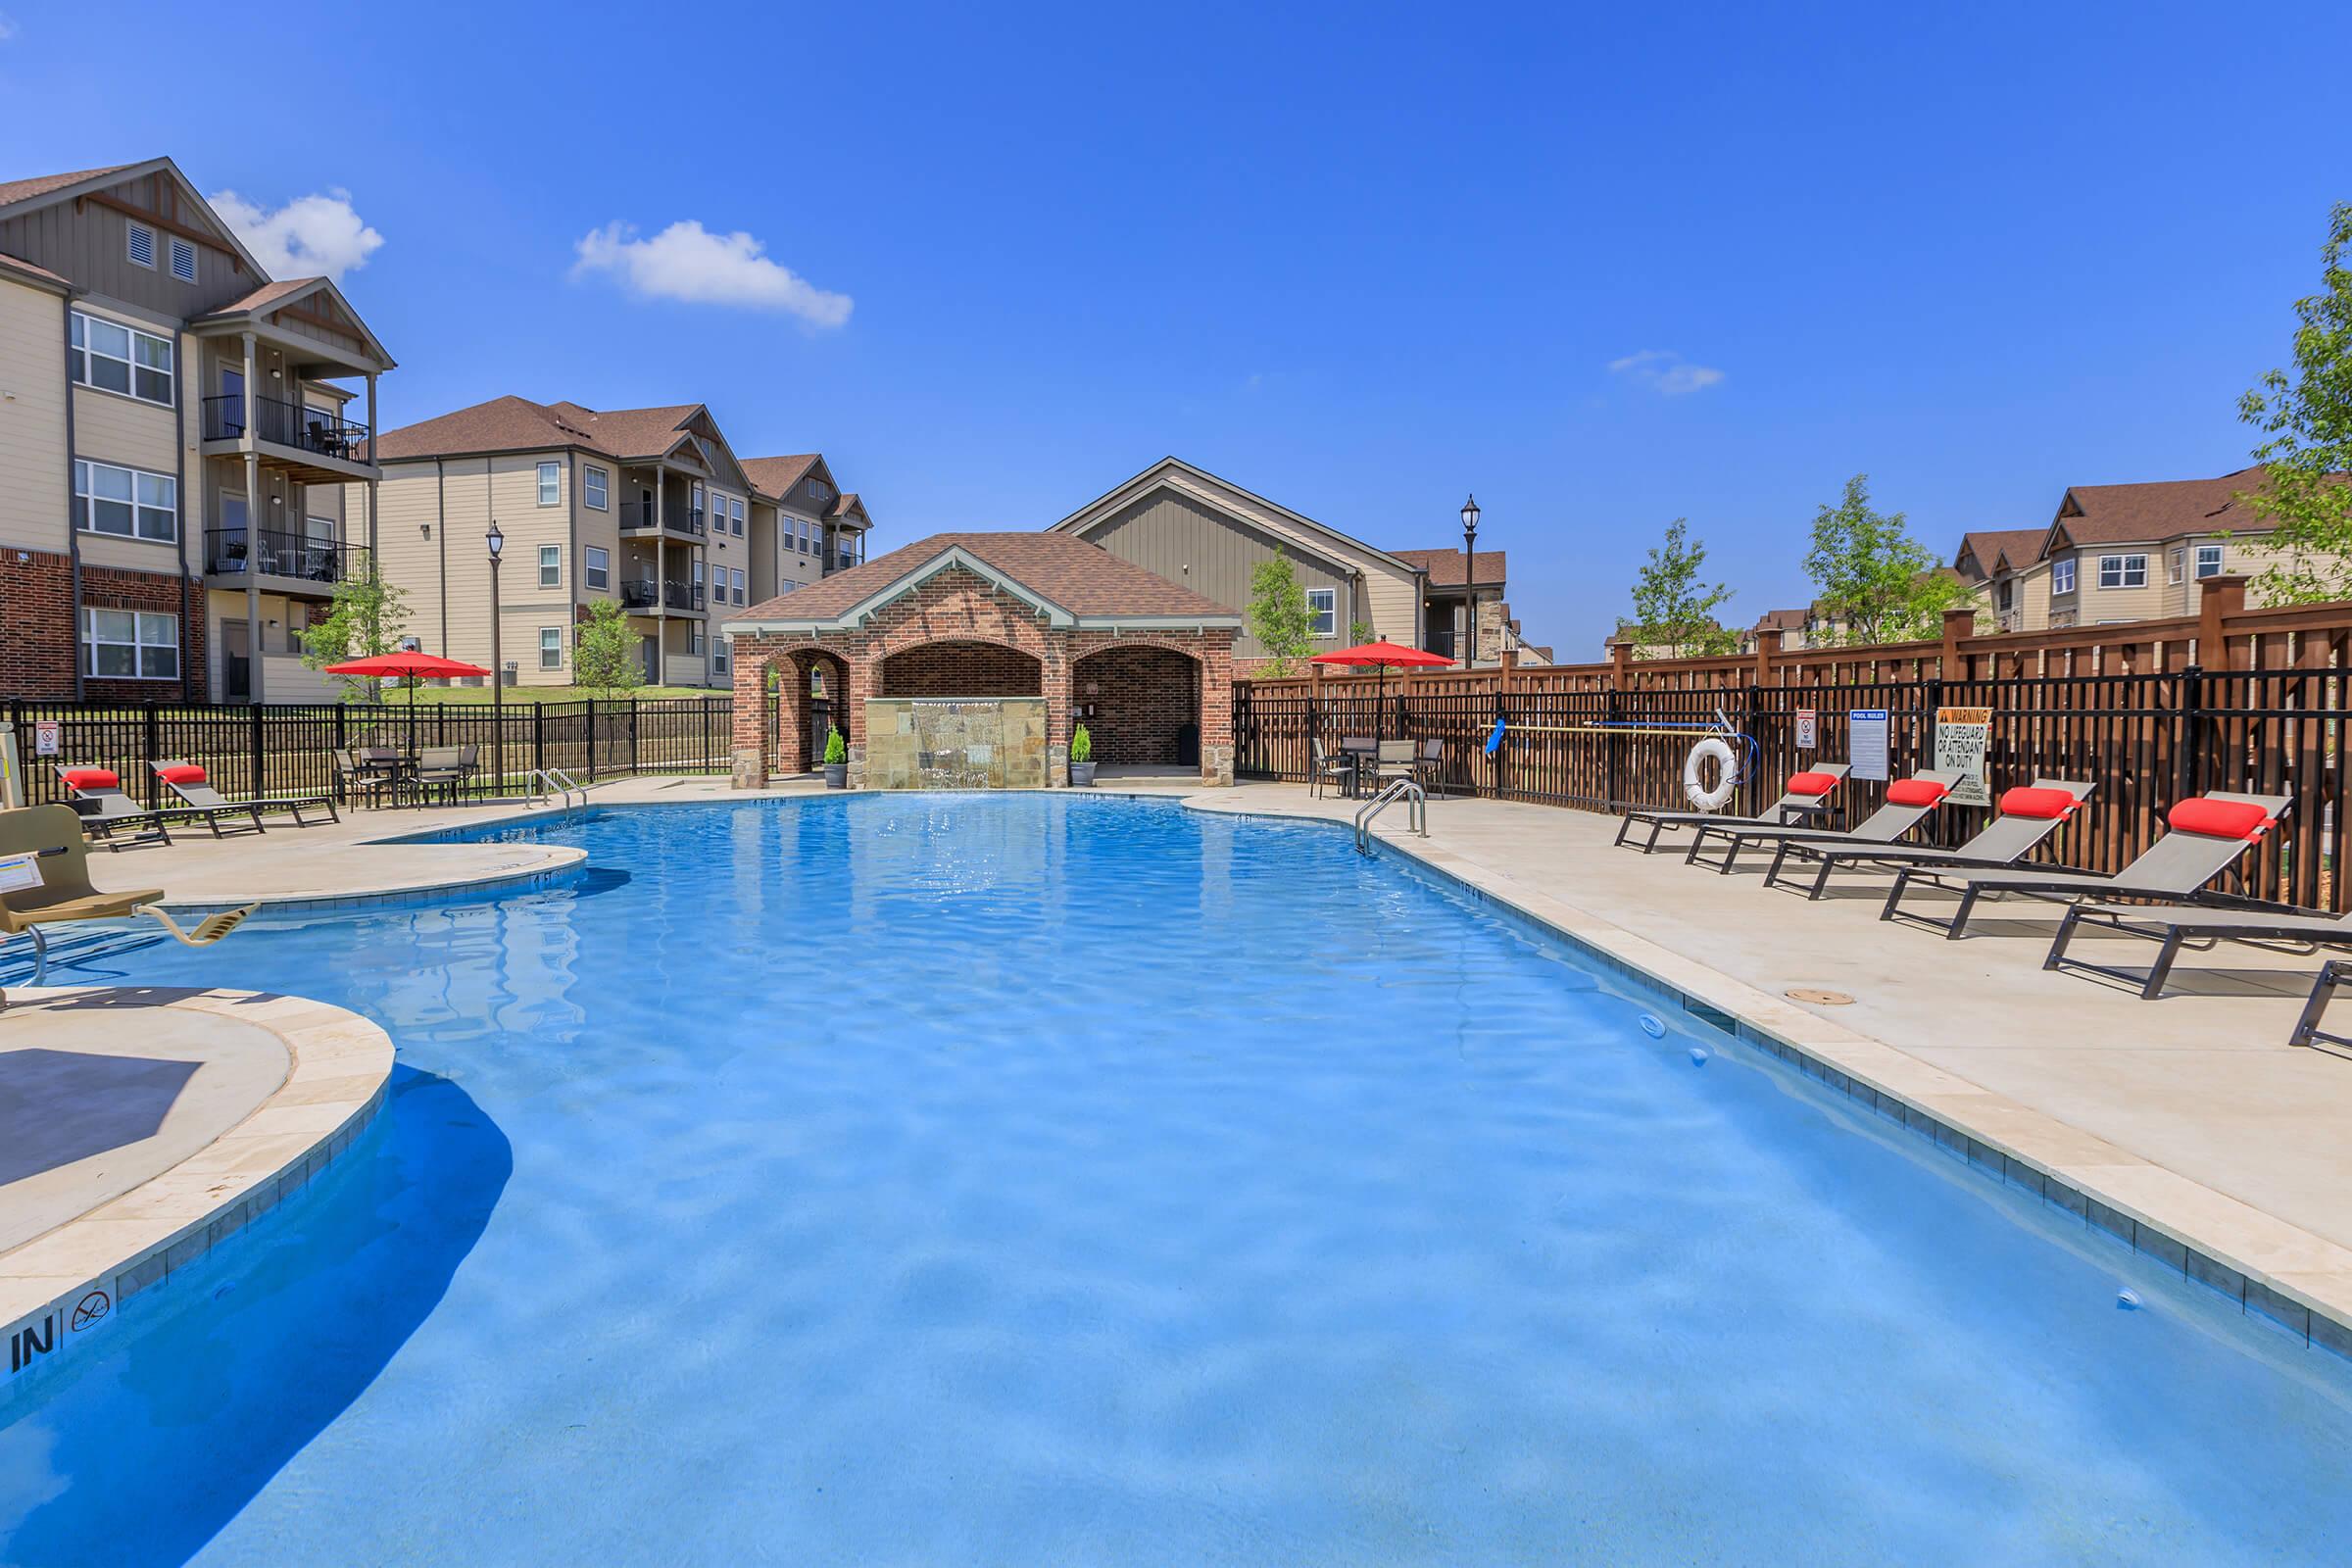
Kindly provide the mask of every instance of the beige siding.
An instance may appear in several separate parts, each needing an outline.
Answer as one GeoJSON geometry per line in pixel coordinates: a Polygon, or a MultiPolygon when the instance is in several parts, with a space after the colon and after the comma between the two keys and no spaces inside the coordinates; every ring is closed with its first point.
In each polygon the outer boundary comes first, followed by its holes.
{"type": "Polygon", "coordinates": [[[63,553],[69,544],[69,489],[66,430],[65,349],[65,302],[59,295],[0,280],[0,545],[63,553]]]}
{"type": "Polygon", "coordinates": [[[1366,619],[1371,623],[1373,637],[1407,647],[1419,646],[1421,605],[1418,578],[1376,567],[1367,571],[1365,588],[1366,619]]]}
{"type": "MultiPolygon", "coordinates": [[[[1155,489],[1085,532],[1084,537],[1112,554],[1244,613],[1250,600],[1250,577],[1258,565],[1278,556],[1288,558],[1302,588],[1335,592],[1335,629],[1326,646],[1342,647],[1351,619],[1367,613],[1356,598],[1352,575],[1323,556],[1312,554],[1289,537],[1221,512],[1195,497],[1165,488],[1155,489]]],[[[1236,636],[1235,652],[1240,658],[1261,657],[1265,650],[1246,632],[1236,636]]]]}
{"type": "Polygon", "coordinates": [[[177,473],[175,411],[85,386],[74,387],[74,426],[76,456],[171,474],[177,473]]]}

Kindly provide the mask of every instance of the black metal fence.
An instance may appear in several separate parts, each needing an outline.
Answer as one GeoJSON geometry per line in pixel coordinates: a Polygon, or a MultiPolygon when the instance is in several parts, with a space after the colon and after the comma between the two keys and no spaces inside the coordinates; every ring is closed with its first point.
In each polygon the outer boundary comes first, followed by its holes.
{"type": "MultiPolygon", "coordinates": [[[[2333,873],[2345,832],[2342,750],[2350,670],[2339,667],[2216,672],[2190,669],[2115,675],[1898,681],[1839,686],[1419,695],[1262,696],[1236,687],[1237,774],[1300,782],[1309,776],[1314,739],[1333,749],[1346,736],[1441,741],[1446,791],[1600,811],[1685,805],[1681,774],[1695,733],[1680,728],[1723,716],[1756,743],[1758,761],[1731,809],[1758,810],[1810,760],[1847,760],[1851,711],[1886,710],[1889,775],[1898,778],[1934,763],[1936,710],[1953,706],[1991,710],[1986,778],[1994,793],[2041,776],[2093,782],[2092,806],[2053,838],[2041,858],[2106,872],[2122,867],[2162,832],[2165,811],[2182,797],[2216,791],[2288,795],[2292,805],[2237,882],[2241,892],[2337,910],[2352,905],[2333,873]],[[1799,713],[1813,712],[1813,747],[1798,747],[1799,713]],[[1492,757],[1484,747],[1498,718],[1506,738],[1492,757]]],[[[1933,840],[1952,843],[1984,824],[1977,810],[1937,812],[1933,840]]],[[[1857,817],[1883,800],[1884,782],[1856,781],[1846,793],[1857,817]]]]}
{"type": "Polygon", "coordinates": [[[215,785],[229,796],[329,793],[336,785],[335,751],[382,745],[413,755],[425,748],[475,745],[480,767],[467,792],[477,796],[507,793],[540,767],[558,768],[583,783],[630,773],[719,773],[731,767],[732,698],[659,700],[626,699],[539,705],[425,704],[200,706],[74,704],[12,700],[0,705],[0,717],[14,724],[32,805],[63,799],[68,793],[55,772],[58,765],[107,768],[120,774],[125,791],[154,805],[167,804],[149,761],[178,760],[202,764],[215,785]],[[44,725],[55,724],[54,751],[43,749],[44,725]]]}

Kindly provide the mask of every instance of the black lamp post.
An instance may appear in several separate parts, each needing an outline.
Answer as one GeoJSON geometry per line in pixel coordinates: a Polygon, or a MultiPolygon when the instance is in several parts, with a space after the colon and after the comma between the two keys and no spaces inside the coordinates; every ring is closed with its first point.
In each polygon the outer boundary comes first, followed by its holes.
{"type": "Polygon", "coordinates": [[[493,705],[493,768],[503,794],[505,779],[503,761],[503,666],[500,639],[501,606],[498,584],[504,537],[494,518],[486,536],[491,582],[491,619],[493,705]]]}
{"type": "Polygon", "coordinates": [[[1467,498],[1460,511],[1463,527],[1465,562],[1465,607],[1464,613],[1467,653],[1464,662],[1464,668],[1475,667],[1478,632],[1476,617],[1474,546],[1480,511],[1473,494],[1467,498]]]}

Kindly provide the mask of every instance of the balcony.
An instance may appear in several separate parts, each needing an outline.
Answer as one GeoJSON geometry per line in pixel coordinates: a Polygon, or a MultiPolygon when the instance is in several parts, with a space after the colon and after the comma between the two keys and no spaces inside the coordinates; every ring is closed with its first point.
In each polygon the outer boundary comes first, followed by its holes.
{"type": "MultiPolygon", "coordinates": [[[[365,451],[370,433],[367,425],[344,417],[332,411],[257,395],[252,401],[256,446],[296,457],[295,466],[313,470],[306,477],[340,478],[371,472],[365,451]],[[325,460],[336,467],[316,466],[302,460],[325,460]]],[[[202,439],[208,443],[242,443],[246,432],[246,399],[240,395],[215,395],[201,400],[202,439]]]]}
{"type": "Polygon", "coordinates": [[[231,527],[210,529],[207,536],[206,572],[211,579],[234,578],[241,582],[250,570],[272,592],[329,594],[336,583],[365,577],[368,568],[368,552],[363,547],[287,532],[231,527]]]}
{"type": "Polygon", "coordinates": [[[703,537],[706,532],[703,510],[694,508],[673,508],[658,519],[655,507],[646,501],[624,501],[619,507],[619,529],[626,535],[661,531],[684,537],[703,537]]]}
{"type": "Polygon", "coordinates": [[[669,580],[659,585],[647,578],[622,582],[619,592],[623,609],[639,612],[653,611],[659,604],[670,610],[698,612],[705,609],[706,592],[703,587],[669,580]]]}

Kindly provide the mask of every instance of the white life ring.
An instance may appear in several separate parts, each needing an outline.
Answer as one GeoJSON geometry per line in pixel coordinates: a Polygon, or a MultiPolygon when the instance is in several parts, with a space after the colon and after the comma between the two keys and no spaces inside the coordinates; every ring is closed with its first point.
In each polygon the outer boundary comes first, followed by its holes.
{"type": "Polygon", "coordinates": [[[1718,810],[1730,801],[1738,785],[1738,755],[1730,744],[1719,736],[1708,736],[1695,743],[1687,758],[1683,773],[1683,783],[1687,797],[1694,808],[1710,812],[1718,810]],[[1718,764],[1718,780],[1711,790],[1702,783],[1701,761],[1712,757],[1718,764]]]}

